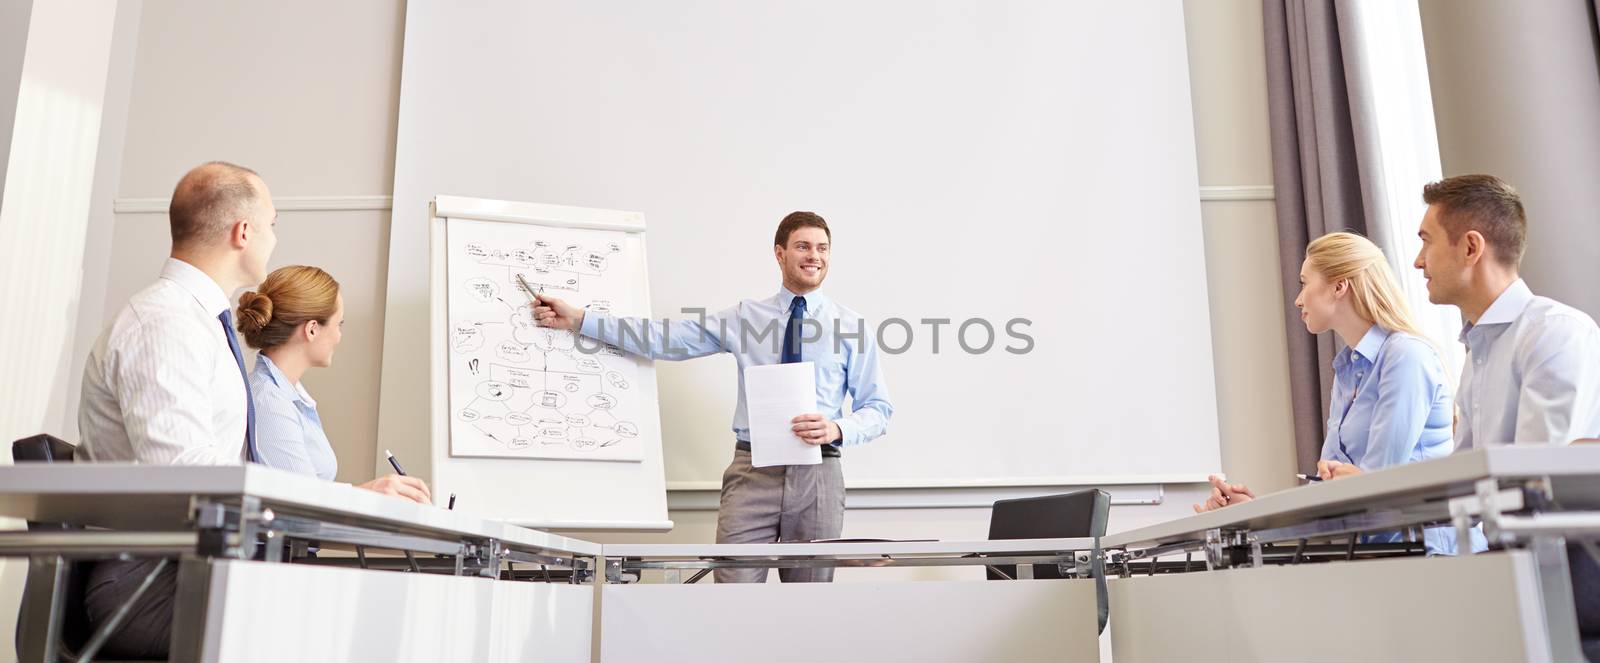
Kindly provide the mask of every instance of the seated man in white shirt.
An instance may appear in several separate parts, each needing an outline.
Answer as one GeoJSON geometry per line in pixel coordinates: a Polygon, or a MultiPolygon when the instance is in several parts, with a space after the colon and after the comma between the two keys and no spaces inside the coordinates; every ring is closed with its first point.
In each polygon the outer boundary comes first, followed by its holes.
{"type": "Polygon", "coordinates": [[[1463,175],[1426,185],[1423,196],[1429,207],[1421,223],[1422,249],[1415,262],[1427,280],[1430,302],[1460,307],[1465,324],[1460,336],[1469,353],[1457,393],[1456,450],[1515,443],[1566,445],[1577,439],[1600,436],[1600,329],[1588,314],[1554,300],[1534,295],[1517,273],[1526,244],[1527,224],[1519,194],[1508,184],[1490,175],[1463,175]]]}
{"type": "MultiPolygon", "coordinates": [[[[177,185],[169,210],[173,248],[157,282],[135,295],[96,342],[84,368],[79,419],[82,457],[88,460],[165,464],[236,464],[257,459],[247,379],[230,309],[230,293],[263,280],[275,244],[276,211],[265,183],[250,169],[214,161],[189,171],[177,185]]],[[[158,575],[103,650],[110,657],[165,658],[168,648],[176,570],[171,564],[158,575]]],[[[85,607],[91,625],[98,628],[154,569],[158,560],[104,562],[96,565],[86,584],[85,607]]],[[[432,501],[425,484],[412,477],[388,476],[359,486],[426,504],[432,501]]]]}
{"type": "MultiPolygon", "coordinates": [[[[1456,451],[1505,444],[1569,444],[1578,439],[1600,437],[1600,329],[1588,314],[1553,300],[1535,295],[1517,273],[1526,243],[1527,222],[1519,194],[1508,184],[1490,175],[1463,175],[1428,184],[1422,194],[1429,206],[1421,225],[1422,250],[1414,263],[1427,277],[1430,302],[1458,306],[1465,322],[1460,338],[1469,352],[1457,394],[1456,451]]],[[[1600,636],[1600,566],[1576,543],[1567,549],[1580,631],[1586,641],[1600,636]]]]}

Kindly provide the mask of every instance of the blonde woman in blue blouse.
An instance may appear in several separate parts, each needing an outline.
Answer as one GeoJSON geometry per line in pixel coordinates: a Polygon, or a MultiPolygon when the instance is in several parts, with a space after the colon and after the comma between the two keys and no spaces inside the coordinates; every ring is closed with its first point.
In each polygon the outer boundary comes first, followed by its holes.
{"type": "MultiPolygon", "coordinates": [[[[1300,274],[1302,289],[1294,302],[1309,333],[1335,332],[1346,346],[1333,359],[1334,380],[1323,448],[1316,472],[1322,481],[1397,465],[1442,457],[1452,452],[1453,391],[1438,348],[1419,330],[1382,251],[1368,239],[1352,233],[1335,232],[1310,242],[1300,274]]],[[[1208,511],[1256,498],[1244,484],[1231,484],[1213,475],[1211,498],[1195,507],[1196,512],[1208,511]]],[[[1454,554],[1456,541],[1449,528],[1428,528],[1424,538],[1429,554],[1454,554]]],[[[1399,542],[1399,531],[1365,535],[1366,542],[1399,542]]]]}
{"type": "MultiPolygon", "coordinates": [[[[311,266],[287,266],[271,273],[257,290],[240,296],[237,319],[246,343],[260,351],[249,381],[252,403],[256,413],[256,440],[263,464],[332,481],[337,474],[337,459],[323,428],[315,401],[300,380],[309,369],[329,367],[341,338],[344,310],[339,284],[325,271],[311,266]]],[[[430,505],[432,497],[425,483],[414,477],[390,475],[356,486],[430,505]]]]}

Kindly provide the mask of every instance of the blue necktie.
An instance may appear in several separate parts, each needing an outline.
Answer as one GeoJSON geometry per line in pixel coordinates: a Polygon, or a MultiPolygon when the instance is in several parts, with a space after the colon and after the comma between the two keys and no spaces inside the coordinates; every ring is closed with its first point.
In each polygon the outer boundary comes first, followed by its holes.
{"type": "Polygon", "coordinates": [[[252,396],[248,377],[244,364],[240,347],[234,327],[230,310],[226,309],[219,314],[218,318],[224,329],[229,346],[235,359],[245,386],[247,407],[247,418],[246,439],[247,461],[254,463],[261,463],[256,443],[254,426],[255,420],[255,415],[252,396]]]}
{"type": "Polygon", "coordinates": [[[784,333],[781,357],[781,363],[797,363],[801,361],[801,345],[802,335],[801,328],[806,312],[806,298],[797,296],[792,301],[790,309],[790,316],[784,333]]]}

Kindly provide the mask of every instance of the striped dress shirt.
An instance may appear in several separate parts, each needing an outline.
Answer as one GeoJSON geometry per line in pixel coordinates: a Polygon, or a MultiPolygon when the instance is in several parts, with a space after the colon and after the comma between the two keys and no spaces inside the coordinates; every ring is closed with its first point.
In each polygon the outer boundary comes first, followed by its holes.
{"type": "Polygon", "coordinates": [[[1457,451],[1511,444],[1539,444],[1566,445],[1577,439],[1600,437],[1600,328],[1588,314],[1548,298],[1536,296],[1521,278],[1510,285],[1477,320],[1464,326],[1459,338],[1469,351],[1456,404],[1458,415],[1455,434],[1457,451]]]}
{"type": "Polygon", "coordinates": [[[168,259],[157,282],[135,295],[95,343],[84,369],[79,417],[82,451],[89,460],[168,464],[237,464],[244,461],[247,400],[245,384],[217,316],[229,307],[228,295],[207,274],[180,260],[168,259]]]}

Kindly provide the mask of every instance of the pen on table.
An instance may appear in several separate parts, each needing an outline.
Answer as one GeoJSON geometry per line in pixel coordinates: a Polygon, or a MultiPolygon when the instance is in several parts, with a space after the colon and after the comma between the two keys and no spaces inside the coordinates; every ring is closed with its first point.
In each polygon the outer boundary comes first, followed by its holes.
{"type": "Polygon", "coordinates": [[[1297,474],[1296,476],[1300,479],[1304,480],[1308,482],[1318,482],[1322,481],[1320,476],[1316,474],[1297,474]]]}
{"type": "Polygon", "coordinates": [[[449,497],[448,503],[447,510],[452,510],[456,499],[456,495],[452,492],[449,497]]]}
{"type": "Polygon", "coordinates": [[[398,475],[402,476],[406,476],[406,473],[401,466],[391,451],[386,449],[385,450],[388,461],[398,475]]]}

